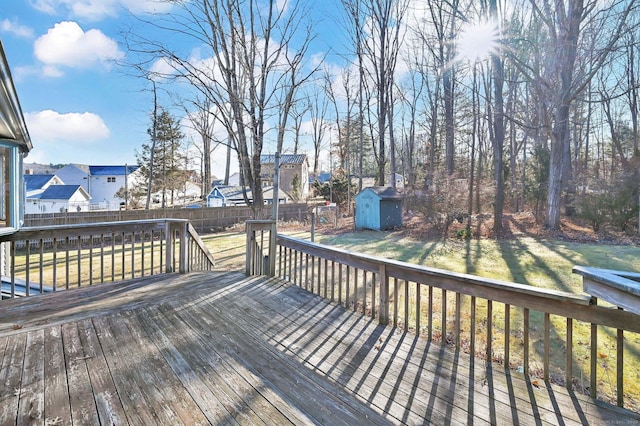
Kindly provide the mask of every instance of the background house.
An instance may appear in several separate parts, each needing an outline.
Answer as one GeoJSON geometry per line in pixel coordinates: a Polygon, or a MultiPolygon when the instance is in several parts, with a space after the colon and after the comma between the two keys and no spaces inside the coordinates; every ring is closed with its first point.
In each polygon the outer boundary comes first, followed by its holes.
{"type": "Polygon", "coordinates": [[[64,183],[58,176],[51,174],[25,174],[24,179],[26,191],[26,198],[32,198],[35,196],[40,194],[51,185],[63,185],[64,183]]]}
{"type": "MultiPolygon", "coordinates": [[[[207,207],[214,207],[246,206],[246,202],[243,194],[246,190],[247,197],[250,202],[254,199],[251,191],[248,187],[236,186],[224,186],[220,185],[213,188],[213,189],[207,197],[207,207]]],[[[273,187],[269,186],[270,187],[263,187],[263,197],[265,205],[273,203],[273,187]]],[[[289,196],[286,192],[278,190],[278,201],[280,205],[286,203],[291,200],[289,196]]]]}
{"type": "Polygon", "coordinates": [[[81,185],[51,185],[41,192],[26,198],[25,207],[25,213],[33,214],[34,213],[49,213],[89,211],[90,200],[91,198],[81,185]]]}
{"type": "Polygon", "coordinates": [[[75,164],[70,164],[56,171],[56,175],[67,185],[80,185],[90,195],[91,201],[91,209],[119,210],[125,199],[114,196],[120,189],[126,186],[131,185],[136,178],[136,174],[139,167],[136,165],[123,165],[95,166],[75,164]]]}
{"type": "MultiPolygon", "coordinates": [[[[280,157],[280,170],[279,189],[301,200],[305,200],[309,194],[309,168],[306,154],[298,154],[292,155],[283,153],[280,157]]],[[[260,160],[261,162],[261,169],[263,181],[273,185],[273,177],[275,161],[275,155],[262,155],[260,160]]]]}
{"type": "Polygon", "coordinates": [[[382,187],[378,186],[365,188],[355,196],[356,208],[355,225],[357,229],[368,229],[379,230],[390,229],[402,226],[402,195],[395,189],[391,187],[382,187]]]}

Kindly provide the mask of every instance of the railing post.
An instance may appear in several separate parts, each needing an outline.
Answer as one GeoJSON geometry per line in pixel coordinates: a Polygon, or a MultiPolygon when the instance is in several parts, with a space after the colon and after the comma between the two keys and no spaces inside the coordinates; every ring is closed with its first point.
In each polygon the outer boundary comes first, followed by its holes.
{"type": "Polygon", "coordinates": [[[380,286],[379,291],[379,323],[382,325],[387,325],[389,321],[389,278],[387,273],[385,264],[380,264],[379,273],[380,286]]]}
{"type": "Polygon", "coordinates": [[[172,262],[173,254],[173,247],[172,243],[173,237],[172,232],[173,234],[173,228],[171,222],[167,221],[165,223],[165,272],[169,273],[173,272],[173,260],[172,262]]]}
{"type": "Polygon", "coordinates": [[[179,265],[179,273],[183,274],[187,273],[188,268],[187,241],[187,231],[188,221],[182,224],[180,231],[180,242],[179,265]]]}
{"type": "Polygon", "coordinates": [[[250,221],[246,221],[246,234],[245,267],[245,275],[249,277],[252,273],[253,247],[252,243],[254,238],[254,232],[253,227],[250,221]]]}
{"type": "Polygon", "coordinates": [[[271,225],[269,243],[269,251],[268,249],[269,257],[269,269],[267,272],[269,276],[274,277],[275,275],[276,244],[277,230],[276,222],[275,219],[271,225]]]}

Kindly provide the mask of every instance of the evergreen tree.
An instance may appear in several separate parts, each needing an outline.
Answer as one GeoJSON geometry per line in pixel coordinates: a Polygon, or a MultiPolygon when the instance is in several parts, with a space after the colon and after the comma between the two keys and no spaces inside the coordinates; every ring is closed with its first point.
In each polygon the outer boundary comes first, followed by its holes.
{"type": "MultiPolygon", "coordinates": [[[[141,151],[136,153],[137,162],[140,167],[140,172],[144,179],[144,185],[151,185],[151,193],[160,192],[162,207],[167,206],[167,196],[171,205],[174,201],[175,192],[184,187],[186,178],[185,167],[185,161],[186,157],[183,148],[183,141],[184,135],[177,120],[167,111],[163,109],[159,115],[156,125],[156,134],[155,149],[152,154],[153,141],[143,144],[141,151]],[[150,166],[153,157],[153,167],[150,166]],[[153,171],[150,177],[151,170],[153,171]]],[[[152,129],[147,132],[152,136],[152,129]]]]}

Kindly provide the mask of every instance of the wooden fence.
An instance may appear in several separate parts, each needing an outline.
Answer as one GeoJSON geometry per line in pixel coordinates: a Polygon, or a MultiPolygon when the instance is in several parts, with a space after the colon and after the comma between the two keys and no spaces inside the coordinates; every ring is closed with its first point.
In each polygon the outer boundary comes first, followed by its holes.
{"type": "MultiPolygon", "coordinates": [[[[175,219],[188,220],[199,233],[207,233],[233,226],[237,224],[243,224],[248,220],[254,219],[252,209],[248,207],[209,207],[205,208],[175,208],[140,210],[103,211],[79,212],[69,212],[45,214],[25,214],[24,227],[37,227],[59,225],[71,225],[100,223],[118,221],[131,221],[167,219],[175,219]]],[[[309,206],[305,203],[280,204],[278,209],[280,221],[307,221],[309,206]]],[[[263,211],[263,218],[270,218],[272,213],[272,206],[264,206],[263,211]]]]}

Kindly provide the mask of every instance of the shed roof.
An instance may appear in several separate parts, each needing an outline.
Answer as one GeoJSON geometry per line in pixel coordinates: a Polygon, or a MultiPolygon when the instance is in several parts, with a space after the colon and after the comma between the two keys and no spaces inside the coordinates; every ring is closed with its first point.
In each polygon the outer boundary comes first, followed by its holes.
{"type": "Polygon", "coordinates": [[[137,170],[140,167],[137,165],[113,165],[109,166],[89,166],[89,171],[92,176],[100,176],[109,175],[107,176],[122,175],[129,174],[137,170]]]}
{"type": "Polygon", "coordinates": [[[5,139],[14,141],[19,144],[26,151],[31,150],[32,144],[25,122],[23,114],[15,88],[2,42],[0,40],[0,139],[5,139]]]}
{"type": "Polygon", "coordinates": [[[38,198],[42,200],[67,200],[71,198],[79,189],[86,194],[88,199],[88,195],[84,189],[79,185],[50,185],[46,190],[42,192],[38,198]]]}
{"type": "MultiPolygon", "coordinates": [[[[306,160],[306,154],[283,154],[280,156],[280,160],[279,164],[303,164],[306,160]]],[[[275,164],[275,155],[268,154],[270,155],[261,155],[260,160],[261,164],[275,164]]]]}
{"type": "Polygon", "coordinates": [[[32,174],[30,175],[24,175],[25,182],[27,191],[32,191],[40,189],[50,181],[56,175],[48,174],[32,174]]]}
{"type": "Polygon", "coordinates": [[[363,189],[360,194],[368,190],[374,193],[382,199],[389,200],[402,200],[402,194],[398,192],[395,188],[386,186],[374,186],[368,187],[363,189]]]}

